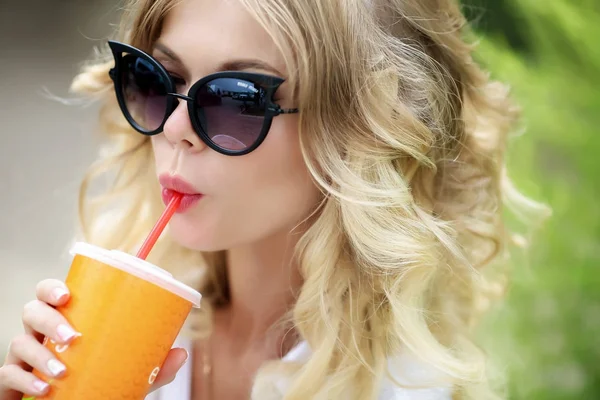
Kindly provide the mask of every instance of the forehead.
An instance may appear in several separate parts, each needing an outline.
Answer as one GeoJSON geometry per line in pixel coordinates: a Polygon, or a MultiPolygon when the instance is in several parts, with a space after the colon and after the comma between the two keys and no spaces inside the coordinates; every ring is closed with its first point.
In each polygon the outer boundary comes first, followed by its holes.
{"type": "Polygon", "coordinates": [[[267,63],[285,74],[285,66],[283,58],[269,35],[244,7],[236,0],[184,0],[179,2],[168,14],[165,19],[159,40],[177,54],[189,70],[194,73],[205,74],[216,71],[219,65],[235,59],[257,59],[267,63]]]}

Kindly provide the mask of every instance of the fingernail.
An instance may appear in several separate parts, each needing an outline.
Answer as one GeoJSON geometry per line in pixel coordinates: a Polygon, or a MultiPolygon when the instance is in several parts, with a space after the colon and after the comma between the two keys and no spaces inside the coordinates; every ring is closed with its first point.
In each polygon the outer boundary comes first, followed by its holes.
{"type": "Polygon", "coordinates": [[[188,361],[189,357],[189,353],[188,351],[184,349],[186,355],[184,361],[183,359],[182,365],[183,365],[188,361]]]}
{"type": "Polygon", "coordinates": [[[67,342],[69,341],[75,337],[80,335],[70,327],[66,325],[62,324],[57,327],[57,334],[62,341],[67,342]]]}
{"type": "Polygon", "coordinates": [[[43,381],[39,380],[35,380],[33,383],[33,387],[36,392],[43,393],[49,388],[49,384],[43,381]]]}
{"type": "Polygon", "coordinates": [[[65,299],[65,297],[69,295],[69,291],[63,288],[57,288],[52,291],[52,295],[55,300],[55,301],[59,302],[65,299]]]}
{"type": "Polygon", "coordinates": [[[66,369],[65,365],[62,364],[62,363],[55,359],[52,359],[48,361],[47,366],[52,375],[56,377],[63,373],[66,369]]]}

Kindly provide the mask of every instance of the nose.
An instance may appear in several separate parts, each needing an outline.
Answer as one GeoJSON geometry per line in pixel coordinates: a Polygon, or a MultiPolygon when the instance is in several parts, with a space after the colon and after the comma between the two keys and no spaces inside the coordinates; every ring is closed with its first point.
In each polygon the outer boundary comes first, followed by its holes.
{"type": "Polygon", "coordinates": [[[179,101],[179,103],[173,112],[168,118],[164,125],[163,132],[166,138],[171,143],[172,147],[181,146],[189,151],[196,152],[200,151],[206,147],[204,143],[193,129],[190,119],[187,106],[186,101],[179,101]]]}

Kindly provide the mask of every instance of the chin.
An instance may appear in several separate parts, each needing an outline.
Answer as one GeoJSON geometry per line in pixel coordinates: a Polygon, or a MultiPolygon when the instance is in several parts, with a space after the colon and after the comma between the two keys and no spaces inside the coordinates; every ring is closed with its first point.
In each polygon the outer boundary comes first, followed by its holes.
{"type": "Polygon", "coordinates": [[[207,228],[205,224],[203,228],[201,223],[187,220],[179,215],[175,215],[169,224],[169,231],[168,233],[175,242],[183,247],[200,252],[212,252],[224,250],[227,246],[218,239],[213,230],[207,228]]]}

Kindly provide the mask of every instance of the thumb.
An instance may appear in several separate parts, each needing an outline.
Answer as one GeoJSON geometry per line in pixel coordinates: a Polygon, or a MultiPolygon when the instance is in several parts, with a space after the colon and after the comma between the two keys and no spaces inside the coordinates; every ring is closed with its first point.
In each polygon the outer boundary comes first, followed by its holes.
{"type": "Polygon", "coordinates": [[[151,387],[149,392],[153,392],[161,387],[170,383],[174,380],[177,373],[186,362],[189,356],[188,352],[182,348],[175,348],[170,350],[157,376],[155,381],[151,387]]]}

